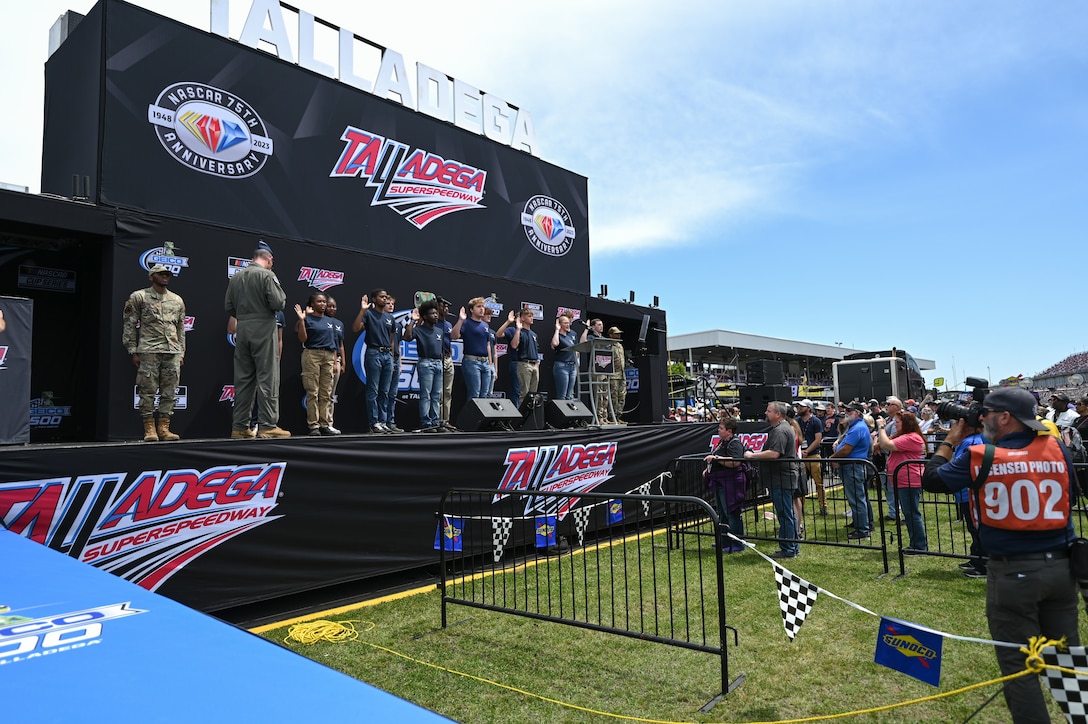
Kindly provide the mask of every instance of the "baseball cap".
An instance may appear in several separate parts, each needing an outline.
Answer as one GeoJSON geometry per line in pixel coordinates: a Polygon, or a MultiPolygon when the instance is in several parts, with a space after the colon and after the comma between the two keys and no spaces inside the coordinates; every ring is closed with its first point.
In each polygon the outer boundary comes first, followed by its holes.
{"type": "Polygon", "coordinates": [[[819,410],[825,410],[827,409],[827,405],[826,403],[821,401],[816,403],[814,409],[819,410]]]}
{"type": "Polygon", "coordinates": [[[995,412],[1008,412],[1019,421],[1030,428],[1039,431],[1045,431],[1046,427],[1036,419],[1035,414],[1036,401],[1033,395],[1025,389],[1018,387],[1001,387],[990,392],[985,399],[984,407],[995,412]]]}
{"type": "Polygon", "coordinates": [[[608,334],[622,334],[622,330],[617,327],[613,326],[608,330],[608,334]]]}
{"type": "Polygon", "coordinates": [[[153,274],[164,272],[168,273],[173,277],[173,273],[170,269],[163,265],[159,264],[154,266],[150,268],[149,273],[149,279],[153,274]]]}
{"type": "Polygon", "coordinates": [[[845,405],[848,411],[852,410],[865,414],[866,410],[865,406],[859,402],[852,402],[845,405]]]}
{"type": "Polygon", "coordinates": [[[813,409],[813,403],[807,399],[803,399],[803,400],[796,402],[794,406],[800,407],[804,406],[813,409]]]}

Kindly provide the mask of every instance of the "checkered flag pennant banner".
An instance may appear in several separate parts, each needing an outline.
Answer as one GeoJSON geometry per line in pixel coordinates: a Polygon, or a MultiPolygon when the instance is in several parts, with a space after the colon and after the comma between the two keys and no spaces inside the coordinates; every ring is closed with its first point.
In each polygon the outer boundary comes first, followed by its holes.
{"type": "Polygon", "coordinates": [[[589,520],[592,514],[593,506],[588,506],[576,509],[572,513],[575,520],[575,526],[580,546],[584,545],[584,535],[587,529],[589,520]]]}
{"type": "Polygon", "coordinates": [[[502,558],[505,546],[508,541],[512,527],[512,519],[508,517],[494,517],[491,519],[493,530],[493,550],[494,560],[497,564],[502,558]]]}
{"type": "MultiPolygon", "coordinates": [[[[649,481],[635,489],[635,492],[640,495],[649,495],[650,493],[651,482],[649,481]]],[[[650,501],[642,501],[642,504],[644,515],[648,517],[650,513],[650,501]]]]}
{"type": "Polygon", "coordinates": [[[775,564],[774,569],[785,631],[792,642],[817,598],[818,587],[802,579],[779,565],[775,564]]]}
{"type": "Polygon", "coordinates": [[[1088,724],[1088,648],[1081,646],[1070,646],[1067,651],[1059,652],[1054,646],[1042,649],[1042,658],[1047,665],[1076,670],[1076,674],[1049,668],[1044,669],[1045,681],[1054,699],[1058,703],[1068,722],[1072,724],[1088,724]]]}

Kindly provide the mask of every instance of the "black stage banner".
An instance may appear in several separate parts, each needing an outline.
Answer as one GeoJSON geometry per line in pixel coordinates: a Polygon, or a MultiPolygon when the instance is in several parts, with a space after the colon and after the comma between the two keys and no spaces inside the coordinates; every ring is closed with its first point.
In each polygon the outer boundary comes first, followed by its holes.
{"type": "Polygon", "coordinates": [[[4,414],[0,416],[0,444],[28,443],[30,436],[30,416],[43,414],[41,410],[31,411],[20,403],[30,399],[32,347],[33,303],[29,298],[0,297],[0,396],[0,400],[5,401],[4,414]]]}
{"type": "Polygon", "coordinates": [[[714,425],[671,423],[615,430],[323,438],[302,440],[198,441],[159,445],[132,444],[50,448],[48,456],[36,448],[6,450],[0,478],[0,521],[7,529],[198,609],[212,611],[345,582],[436,565],[437,512],[442,495],[451,488],[617,492],[662,492],[644,487],[681,455],[708,451],[714,425]]]}
{"type": "Polygon", "coordinates": [[[212,35],[117,0],[101,0],[48,63],[42,191],[70,195],[73,174],[94,179],[98,202],[432,264],[589,294],[588,179],[524,153],[219,36],[212,35]],[[98,102],[91,89],[99,90],[104,108],[72,107],[71,100],[98,102]],[[92,129],[100,127],[100,155],[89,145],[99,143],[92,129]]]}

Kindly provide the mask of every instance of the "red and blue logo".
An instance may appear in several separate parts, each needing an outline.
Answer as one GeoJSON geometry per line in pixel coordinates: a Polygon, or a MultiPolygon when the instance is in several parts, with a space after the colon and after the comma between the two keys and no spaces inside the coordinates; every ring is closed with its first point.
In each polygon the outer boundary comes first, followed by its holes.
{"type": "Polygon", "coordinates": [[[165,150],[178,162],[196,171],[225,178],[243,178],[254,175],[261,170],[274,151],[273,143],[260,116],[252,106],[231,92],[200,83],[180,81],[165,88],[148,108],[148,118],[165,150]]]}
{"type": "Polygon", "coordinates": [[[346,144],[329,176],[333,178],[364,178],[367,186],[375,189],[370,206],[387,205],[418,228],[422,229],[433,221],[451,213],[484,207],[480,202],[483,198],[487,171],[419,149],[409,150],[408,145],[349,125],[340,138],[346,144]]]}
{"type": "MultiPolygon", "coordinates": [[[[506,469],[499,485],[500,490],[520,491],[531,489],[549,492],[590,492],[610,479],[618,450],[617,442],[552,445],[515,448],[509,448],[504,464],[506,469]]],[[[570,510],[576,506],[580,498],[529,497],[526,503],[525,514],[557,515],[561,521],[570,510]]],[[[506,496],[500,494],[495,496],[493,502],[497,502],[506,496]]]]}
{"type": "Polygon", "coordinates": [[[0,483],[0,523],[8,530],[55,549],[153,591],[190,562],[232,538],[281,517],[273,514],[286,468],[285,462],[217,466],[206,470],[184,469],[145,471],[129,479],[125,473],[90,474],[41,480],[0,483]],[[70,515],[73,510],[84,511],[79,515],[70,515]]]}

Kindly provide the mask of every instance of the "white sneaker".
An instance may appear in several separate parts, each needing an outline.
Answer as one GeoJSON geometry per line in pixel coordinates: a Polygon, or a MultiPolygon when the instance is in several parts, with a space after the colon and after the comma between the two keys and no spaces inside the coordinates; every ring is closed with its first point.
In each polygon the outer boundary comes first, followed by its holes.
{"type": "Polygon", "coordinates": [[[326,429],[333,435],[340,435],[341,431],[330,424],[326,429]]]}

